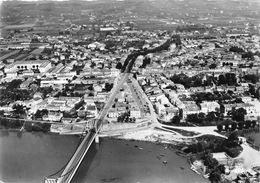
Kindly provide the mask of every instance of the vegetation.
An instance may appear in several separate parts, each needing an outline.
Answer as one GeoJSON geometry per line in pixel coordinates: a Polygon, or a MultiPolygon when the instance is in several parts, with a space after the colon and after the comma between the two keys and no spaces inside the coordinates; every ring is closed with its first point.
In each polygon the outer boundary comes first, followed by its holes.
{"type": "Polygon", "coordinates": [[[227,139],[221,138],[223,137],[218,137],[210,135],[205,135],[197,138],[198,142],[194,144],[189,145],[187,149],[184,151],[187,153],[192,153],[211,152],[209,153],[223,152],[227,153],[230,157],[235,157],[239,155],[242,150],[242,148],[238,139],[238,136],[236,132],[234,132],[230,134],[230,135],[227,139]]]}
{"type": "Polygon", "coordinates": [[[25,130],[29,132],[35,131],[48,132],[50,131],[51,124],[47,123],[39,123],[25,122],[18,119],[12,119],[0,118],[0,128],[5,129],[21,129],[23,126],[25,130]]]}
{"type": "Polygon", "coordinates": [[[127,123],[131,122],[129,123],[134,123],[135,122],[135,118],[130,118],[130,112],[126,112],[124,113],[119,116],[118,115],[117,122],[127,123]]]}
{"type": "Polygon", "coordinates": [[[211,86],[212,84],[212,78],[210,77],[205,80],[203,80],[204,76],[205,75],[197,75],[190,77],[184,74],[177,74],[176,76],[176,74],[174,75],[169,79],[175,83],[176,83],[184,85],[185,88],[195,87],[206,86],[211,86]]]}
{"type": "Polygon", "coordinates": [[[237,85],[237,83],[236,74],[234,73],[226,73],[223,75],[219,75],[218,80],[218,85],[237,85]]]}
{"type": "Polygon", "coordinates": [[[217,125],[217,128],[219,132],[227,132],[231,131],[247,129],[254,128],[260,125],[255,121],[244,121],[238,122],[230,121],[226,121],[221,124],[217,125]]]}
{"type": "Polygon", "coordinates": [[[247,111],[243,108],[237,108],[239,109],[232,108],[231,112],[230,113],[230,114],[232,118],[232,120],[240,122],[240,121],[244,121],[245,120],[245,116],[247,113],[247,111]]]}
{"type": "Polygon", "coordinates": [[[231,46],[233,47],[230,47],[229,51],[237,53],[242,53],[245,51],[243,49],[236,46],[231,46]]]}
{"type": "Polygon", "coordinates": [[[4,89],[0,89],[0,94],[1,92],[0,99],[0,104],[1,106],[10,104],[12,102],[20,100],[21,101],[27,100],[32,98],[32,92],[31,92],[28,90],[23,90],[14,88],[10,89],[12,88],[8,88],[4,89]]]}
{"type": "Polygon", "coordinates": [[[113,83],[105,83],[105,91],[107,92],[111,91],[111,90],[113,87],[113,83]]]}
{"type": "Polygon", "coordinates": [[[44,110],[37,110],[33,117],[35,119],[43,119],[41,118],[45,115],[48,115],[48,110],[46,109],[42,109],[44,110]]]}
{"type": "Polygon", "coordinates": [[[210,112],[207,114],[203,113],[195,114],[191,114],[187,115],[187,119],[185,119],[189,122],[194,123],[198,125],[214,125],[218,123],[218,122],[223,120],[223,114],[221,114],[221,113],[217,111],[218,112],[210,112]]]}
{"type": "Polygon", "coordinates": [[[51,124],[47,123],[36,123],[26,122],[24,126],[25,130],[29,132],[36,131],[36,132],[40,132],[40,131],[45,133],[50,131],[51,124]]]}
{"type": "Polygon", "coordinates": [[[26,113],[25,106],[19,104],[15,104],[14,106],[13,104],[13,114],[17,116],[22,116],[26,115],[26,113]]]}

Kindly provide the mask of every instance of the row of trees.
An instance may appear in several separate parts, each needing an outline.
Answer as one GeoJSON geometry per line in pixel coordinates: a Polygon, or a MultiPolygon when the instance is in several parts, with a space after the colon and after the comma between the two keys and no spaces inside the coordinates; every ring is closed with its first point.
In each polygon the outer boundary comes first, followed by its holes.
{"type": "Polygon", "coordinates": [[[170,80],[174,82],[175,83],[181,84],[184,85],[185,88],[195,87],[204,86],[211,86],[212,84],[212,78],[209,77],[204,80],[204,75],[198,75],[190,77],[184,74],[176,74],[171,77],[170,76],[170,80]]]}
{"type": "Polygon", "coordinates": [[[231,91],[226,92],[222,92],[214,91],[216,92],[211,93],[213,92],[203,92],[195,93],[191,95],[191,98],[198,103],[201,103],[203,101],[216,101],[229,100],[233,98],[233,92],[231,91]]]}
{"type": "Polygon", "coordinates": [[[226,121],[222,124],[217,125],[217,128],[219,132],[225,132],[239,130],[248,129],[252,128],[259,127],[259,123],[256,121],[250,121],[238,122],[230,121],[226,121]]]}
{"type": "Polygon", "coordinates": [[[26,90],[15,89],[11,89],[5,88],[7,89],[1,89],[0,92],[1,93],[0,98],[0,105],[6,105],[14,101],[22,100],[22,101],[31,99],[32,97],[32,93],[30,91],[26,90]]]}
{"type": "Polygon", "coordinates": [[[119,122],[123,123],[123,122],[127,123],[131,122],[129,123],[134,123],[136,119],[134,118],[130,118],[130,112],[126,112],[124,113],[119,116],[118,115],[117,122],[119,122]]]}
{"type": "Polygon", "coordinates": [[[208,114],[202,113],[195,114],[191,114],[187,115],[186,121],[187,120],[189,122],[201,125],[207,125],[211,124],[213,125],[218,121],[223,120],[223,115],[219,112],[209,112],[208,114]]]}
{"type": "Polygon", "coordinates": [[[13,120],[6,119],[4,118],[0,118],[0,128],[13,129],[21,129],[23,126],[25,130],[29,132],[35,131],[48,132],[50,131],[51,124],[47,123],[39,123],[25,122],[17,119],[13,120]]]}
{"type": "Polygon", "coordinates": [[[226,73],[222,75],[219,75],[218,80],[218,85],[237,85],[237,81],[236,74],[234,73],[226,73]]]}
{"type": "Polygon", "coordinates": [[[251,52],[252,51],[247,51],[247,52],[242,48],[235,46],[231,46],[233,47],[230,47],[229,51],[242,54],[242,58],[250,60],[254,60],[254,55],[258,55],[251,52]]]}

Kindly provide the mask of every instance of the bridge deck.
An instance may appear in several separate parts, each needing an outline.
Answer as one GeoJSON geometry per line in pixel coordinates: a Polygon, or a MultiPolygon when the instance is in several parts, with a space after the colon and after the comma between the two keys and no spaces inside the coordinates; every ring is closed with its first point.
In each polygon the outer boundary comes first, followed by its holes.
{"type": "Polygon", "coordinates": [[[101,121],[100,123],[99,121],[97,130],[95,132],[91,130],[89,132],[85,137],[79,146],[62,173],[57,182],[60,183],[69,183],[72,179],[78,168],[85,156],[92,143],[97,135],[101,127],[101,121]]]}

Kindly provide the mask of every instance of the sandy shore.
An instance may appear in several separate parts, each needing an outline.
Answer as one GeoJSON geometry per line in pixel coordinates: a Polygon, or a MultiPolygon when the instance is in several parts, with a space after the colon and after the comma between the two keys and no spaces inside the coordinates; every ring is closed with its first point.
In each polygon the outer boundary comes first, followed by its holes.
{"type": "Polygon", "coordinates": [[[177,137],[176,136],[176,135],[170,132],[150,128],[148,129],[140,130],[136,131],[119,134],[116,138],[130,140],[144,141],[155,142],[166,143],[175,144],[181,142],[190,142],[193,140],[191,139],[185,139],[177,137]]]}

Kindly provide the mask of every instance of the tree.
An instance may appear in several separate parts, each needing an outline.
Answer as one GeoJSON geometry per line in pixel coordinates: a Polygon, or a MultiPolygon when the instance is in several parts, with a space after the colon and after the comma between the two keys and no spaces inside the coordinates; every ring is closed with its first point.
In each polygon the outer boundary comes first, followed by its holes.
{"type": "Polygon", "coordinates": [[[217,169],[220,173],[224,174],[225,172],[225,166],[223,164],[219,164],[221,165],[218,165],[217,169]]]}
{"type": "Polygon", "coordinates": [[[201,121],[198,117],[198,115],[196,114],[190,114],[188,115],[187,116],[187,121],[194,123],[200,123],[201,121]]]}
{"type": "Polygon", "coordinates": [[[231,46],[233,47],[230,47],[229,51],[234,52],[241,53],[245,51],[243,49],[236,46],[231,46]]]}
{"type": "Polygon", "coordinates": [[[219,85],[226,84],[226,79],[224,75],[219,75],[218,80],[219,85]]]}
{"type": "Polygon", "coordinates": [[[231,115],[233,120],[238,121],[244,121],[245,117],[245,116],[247,113],[245,109],[244,108],[240,108],[238,109],[232,108],[231,115]]]}
{"type": "Polygon", "coordinates": [[[90,68],[91,66],[92,70],[96,65],[96,63],[95,62],[91,62],[90,68]]]}
{"type": "Polygon", "coordinates": [[[250,82],[254,84],[259,80],[257,75],[255,74],[248,74],[243,77],[245,80],[250,82]]]}
{"type": "Polygon", "coordinates": [[[26,112],[23,105],[18,104],[14,104],[16,105],[13,105],[12,109],[13,107],[13,113],[18,115],[22,115],[26,114],[26,112]]]}
{"type": "Polygon", "coordinates": [[[219,183],[221,180],[221,173],[218,171],[212,171],[209,176],[209,181],[210,179],[211,183],[219,183]]]}
{"type": "Polygon", "coordinates": [[[118,62],[116,66],[116,70],[117,69],[121,70],[123,65],[122,64],[121,62],[118,62]]]}
{"type": "Polygon", "coordinates": [[[226,79],[226,83],[229,85],[236,85],[237,83],[237,81],[235,73],[226,73],[225,75],[226,79]]]}
{"type": "Polygon", "coordinates": [[[88,88],[88,90],[93,91],[94,89],[93,85],[90,85],[88,88]]]}
{"type": "Polygon", "coordinates": [[[105,83],[105,89],[108,93],[113,87],[113,83],[105,83]]]}
{"type": "Polygon", "coordinates": [[[202,157],[204,165],[208,167],[210,169],[214,169],[219,165],[218,161],[214,158],[213,158],[211,154],[207,153],[208,154],[205,154],[203,158],[202,157]]]}
{"type": "Polygon", "coordinates": [[[223,129],[223,126],[224,125],[221,124],[217,125],[217,128],[220,133],[223,129]]]}
{"type": "Polygon", "coordinates": [[[7,89],[11,89],[12,90],[18,88],[22,82],[23,81],[19,79],[15,79],[13,80],[8,84],[7,89]]]}
{"type": "Polygon", "coordinates": [[[181,119],[179,115],[175,116],[169,121],[176,124],[179,124],[181,119]]]}
{"type": "Polygon", "coordinates": [[[243,54],[242,53],[242,58],[250,60],[254,60],[254,54],[250,51],[248,52],[247,52],[243,54]]]}
{"type": "Polygon", "coordinates": [[[255,86],[251,84],[249,84],[249,93],[255,97],[256,98],[258,98],[257,95],[258,92],[257,91],[255,88],[255,86]]]}
{"type": "Polygon", "coordinates": [[[210,70],[211,69],[215,69],[217,65],[215,63],[211,63],[213,64],[209,65],[210,70]]]}
{"type": "Polygon", "coordinates": [[[207,119],[208,121],[212,121],[215,120],[216,116],[215,118],[215,113],[213,112],[209,112],[207,115],[207,119]]]}
{"type": "Polygon", "coordinates": [[[228,140],[228,141],[232,141],[235,142],[233,141],[238,142],[239,141],[238,134],[237,132],[233,132],[229,135],[228,140]]]}

